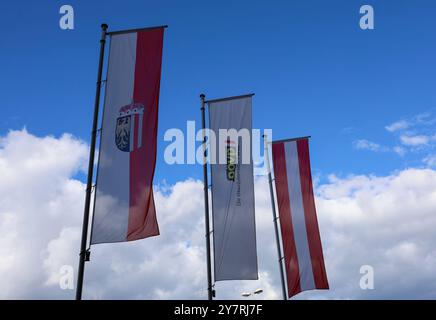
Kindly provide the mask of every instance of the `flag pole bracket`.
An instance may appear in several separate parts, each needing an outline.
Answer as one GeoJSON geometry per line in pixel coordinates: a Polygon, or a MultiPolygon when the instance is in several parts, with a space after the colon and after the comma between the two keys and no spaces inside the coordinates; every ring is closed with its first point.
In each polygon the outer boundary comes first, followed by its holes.
{"type": "Polygon", "coordinates": [[[87,249],[85,252],[85,261],[89,262],[90,260],[90,256],[91,254],[90,249],[87,249]]]}
{"type": "Polygon", "coordinates": [[[81,251],[79,255],[80,256],[84,256],[84,260],[86,261],[90,261],[90,257],[91,251],[90,253],[90,248],[86,249],[85,251],[81,251]]]}

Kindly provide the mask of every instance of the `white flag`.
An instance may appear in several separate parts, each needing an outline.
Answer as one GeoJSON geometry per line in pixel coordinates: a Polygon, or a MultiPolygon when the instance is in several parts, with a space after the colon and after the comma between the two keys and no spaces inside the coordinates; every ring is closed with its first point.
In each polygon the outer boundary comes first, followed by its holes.
{"type": "MultiPolygon", "coordinates": [[[[225,152],[225,164],[219,161],[215,164],[211,164],[212,190],[212,204],[214,251],[214,267],[215,281],[224,280],[253,280],[258,279],[254,200],[254,187],[253,164],[251,152],[252,106],[252,95],[240,97],[209,101],[210,129],[219,137],[219,130],[223,129],[237,131],[240,135],[230,136],[226,138],[224,150],[218,150],[225,152]]],[[[214,153],[219,156],[219,152],[214,153]]]]}

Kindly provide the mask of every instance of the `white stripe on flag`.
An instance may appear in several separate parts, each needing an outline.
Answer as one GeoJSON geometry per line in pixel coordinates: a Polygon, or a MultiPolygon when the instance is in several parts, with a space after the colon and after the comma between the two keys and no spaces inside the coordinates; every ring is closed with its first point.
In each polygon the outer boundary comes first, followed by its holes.
{"type": "Polygon", "coordinates": [[[142,133],[141,135],[143,128],[142,130],[143,118],[143,113],[141,113],[137,116],[139,116],[138,133],[138,137],[137,148],[139,149],[142,145],[142,133]]]}
{"type": "Polygon", "coordinates": [[[135,129],[135,120],[136,116],[135,114],[131,114],[130,117],[130,140],[129,144],[130,148],[130,152],[134,150],[135,148],[134,144],[135,134],[136,136],[135,129]]]}
{"type": "Polygon", "coordinates": [[[302,195],[301,190],[301,186],[299,164],[297,145],[296,141],[292,141],[284,144],[286,161],[287,179],[289,191],[291,216],[299,267],[300,275],[300,286],[302,291],[316,288],[315,287],[311,258],[309,248],[302,195]]]}
{"type": "MultiPolygon", "coordinates": [[[[103,118],[102,133],[100,151],[101,149],[97,180],[97,199],[93,219],[92,244],[107,242],[114,242],[125,241],[128,229],[129,207],[129,185],[130,157],[129,152],[117,152],[115,142],[116,120],[120,108],[131,103],[133,97],[135,70],[137,34],[132,33],[111,36],[106,88],[105,106],[103,118]]],[[[133,129],[130,134],[133,136],[133,129]]],[[[131,121],[135,120],[131,116],[131,121]]]]}

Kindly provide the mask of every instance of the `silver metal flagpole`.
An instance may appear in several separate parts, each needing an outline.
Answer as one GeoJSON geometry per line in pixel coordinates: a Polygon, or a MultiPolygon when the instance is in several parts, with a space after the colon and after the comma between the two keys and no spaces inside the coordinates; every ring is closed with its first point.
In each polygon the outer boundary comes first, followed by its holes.
{"type": "Polygon", "coordinates": [[[87,241],[88,227],[90,211],[90,206],[92,186],[95,151],[97,129],[101,87],[101,83],[104,55],[105,46],[108,24],[102,24],[101,27],[102,32],[100,42],[100,50],[97,79],[93,122],[90,149],[90,155],[89,159],[88,170],[86,194],[84,212],[82,231],[81,245],[76,294],[76,300],[81,300],[84,274],[85,261],[89,259],[89,254],[86,249],[87,241]]]}
{"type": "Polygon", "coordinates": [[[209,210],[208,187],[207,159],[206,143],[205,122],[205,94],[200,94],[201,104],[202,125],[203,133],[203,161],[204,159],[203,168],[204,194],[205,216],[206,247],[207,257],[207,269],[208,291],[208,300],[212,300],[214,295],[212,284],[211,263],[210,240],[209,210]]]}
{"type": "Polygon", "coordinates": [[[268,139],[267,135],[263,135],[264,141],[264,157],[267,165],[267,169],[269,185],[271,201],[273,217],[273,219],[275,230],[276,242],[277,246],[278,260],[280,268],[281,281],[282,287],[283,300],[287,300],[286,291],[285,279],[284,274],[283,264],[282,259],[283,261],[283,256],[281,250],[279,234],[278,228],[278,224],[277,222],[278,218],[276,214],[274,195],[271,170],[269,158],[268,143],[268,139]]]}

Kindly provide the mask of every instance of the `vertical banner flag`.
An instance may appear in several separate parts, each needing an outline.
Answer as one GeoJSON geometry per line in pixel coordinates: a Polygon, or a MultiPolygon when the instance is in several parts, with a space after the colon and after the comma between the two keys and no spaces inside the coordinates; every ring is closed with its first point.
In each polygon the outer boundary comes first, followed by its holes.
{"type": "Polygon", "coordinates": [[[252,95],[235,98],[209,101],[209,118],[210,128],[215,134],[218,140],[220,130],[236,130],[239,135],[227,136],[225,143],[217,142],[217,148],[219,152],[225,151],[225,163],[217,160],[215,164],[211,163],[212,194],[212,200],[214,259],[214,269],[215,281],[226,280],[253,280],[258,279],[258,272],[256,246],[255,215],[254,204],[254,187],[253,164],[251,150],[252,112],[252,95]],[[243,161],[242,149],[246,153],[248,148],[248,161],[243,161]],[[220,150],[220,144],[225,146],[225,150],[220,150]]]}
{"type": "Polygon", "coordinates": [[[273,142],[272,151],[275,181],[285,262],[285,267],[287,278],[288,296],[291,297],[303,291],[314,289],[329,289],[325,267],[316,213],[313,191],[310,164],[308,138],[296,140],[273,142]]]}
{"type": "Polygon", "coordinates": [[[97,177],[96,195],[92,225],[91,244],[130,241],[158,235],[159,231],[156,217],[152,186],[156,160],[158,109],[164,28],[159,27],[140,31],[111,34],[101,140],[97,177]]]}

